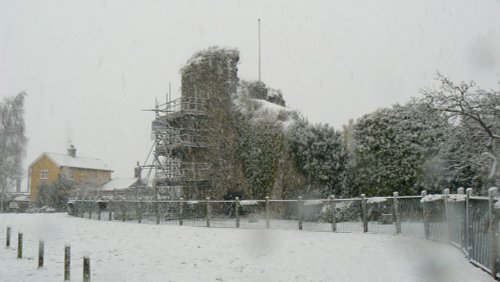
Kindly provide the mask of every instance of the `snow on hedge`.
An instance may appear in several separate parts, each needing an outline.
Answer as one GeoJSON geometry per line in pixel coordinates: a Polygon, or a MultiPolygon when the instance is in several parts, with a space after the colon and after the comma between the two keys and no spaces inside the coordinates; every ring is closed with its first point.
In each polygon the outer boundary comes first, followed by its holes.
{"type": "Polygon", "coordinates": [[[387,200],[387,198],[383,197],[372,197],[367,200],[367,204],[380,203],[386,202],[387,200]]]}
{"type": "Polygon", "coordinates": [[[464,202],[466,199],[466,195],[462,194],[451,194],[453,195],[449,195],[448,200],[448,202],[464,202]]]}
{"type": "Polygon", "coordinates": [[[259,203],[255,200],[242,200],[241,202],[240,200],[240,205],[245,206],[253,205],[257,205],[259,203]]]}
{"type": "Polygon", "coordinates": [[[443,195],[436,195],[430,194],[432,195],[428,195],[424,197],[419,201],[422,203],[438,201],[443,199],[443,195]]]}

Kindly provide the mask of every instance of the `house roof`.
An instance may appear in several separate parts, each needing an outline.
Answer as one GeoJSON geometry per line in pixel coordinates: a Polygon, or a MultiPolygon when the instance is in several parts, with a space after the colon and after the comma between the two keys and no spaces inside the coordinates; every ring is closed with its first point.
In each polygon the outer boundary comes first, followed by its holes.
{"type": "Polygon", "coordinates": [[[104,191],[121,190],[129,188],[135,184],[141,179],[138,178],[117,178],[111,180],[104,184],[103,183],[102,190],[104,191]]]}
{"type": "Polygon", "coordinates": [[[100,159],[84,157],[72,157],[68,155],[52,153],[44,153],[30,165],[31,166],[44,156],[46,156],[50,159],[57,165],[60,167],[67,167],[87,169],[109,171],[114,171],[108,167],[109,166],[100,159]]]}

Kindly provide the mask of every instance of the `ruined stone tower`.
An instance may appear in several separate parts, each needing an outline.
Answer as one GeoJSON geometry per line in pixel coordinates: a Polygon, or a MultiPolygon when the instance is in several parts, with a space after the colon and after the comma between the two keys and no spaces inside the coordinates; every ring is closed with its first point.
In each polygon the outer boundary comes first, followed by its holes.
{"type": "Polygon", "coordinates": [[[237,65],[239,58],[239,51],[230,49],[224,49],[213,47],[195,54],[182,69],[182,90],[180,98],[156,107],[156,118],[153,122],[153,132],[155,136],[155,147],[154,154],[156,171],[153,185],[163,194],[168,195],[172,198],[182,197],[186,199],[202,199],[206,197],[221,198],[225,191],[235,185],[235,172],[234,149],[235,135],[233,123],[231,96],[235,93],[238,84],[237,65]]]}

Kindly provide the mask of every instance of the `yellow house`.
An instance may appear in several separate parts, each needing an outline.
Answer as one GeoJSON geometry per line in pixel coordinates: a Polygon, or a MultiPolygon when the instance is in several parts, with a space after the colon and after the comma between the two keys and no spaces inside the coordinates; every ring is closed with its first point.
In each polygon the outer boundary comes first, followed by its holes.
{"type": "Polygon", "coordinates": [[[99,187],[110,180],[112,171],[102,160],[93,158],[81,157],[76,157],[76,149],[71,144],[67,155],[50,153],[45,152],[32,163],[29,168],[29,177],[30,197],[31,201],[36,201],[38,193],[38,185],[46,183],[52,183],[56,181],[60,178],[64,178],[73,181],[76,185],[84,187],[99,187]]]}

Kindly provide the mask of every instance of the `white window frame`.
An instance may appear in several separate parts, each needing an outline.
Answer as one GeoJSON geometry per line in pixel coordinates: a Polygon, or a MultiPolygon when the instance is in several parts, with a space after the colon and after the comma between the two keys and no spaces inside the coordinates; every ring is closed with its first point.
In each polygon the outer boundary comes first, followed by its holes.
{"type": "Polygon", "coordinates": [[[74,180],[74,170],[71,168],[69,168],[68,171],[68,180],[74,180]]]}
{"type": "Polygon", "coordinates": [[[48,170],[41,170],[40,175],[40,179],[41,179],[45,180],[49,178],[49,174],[48,170]]]}

